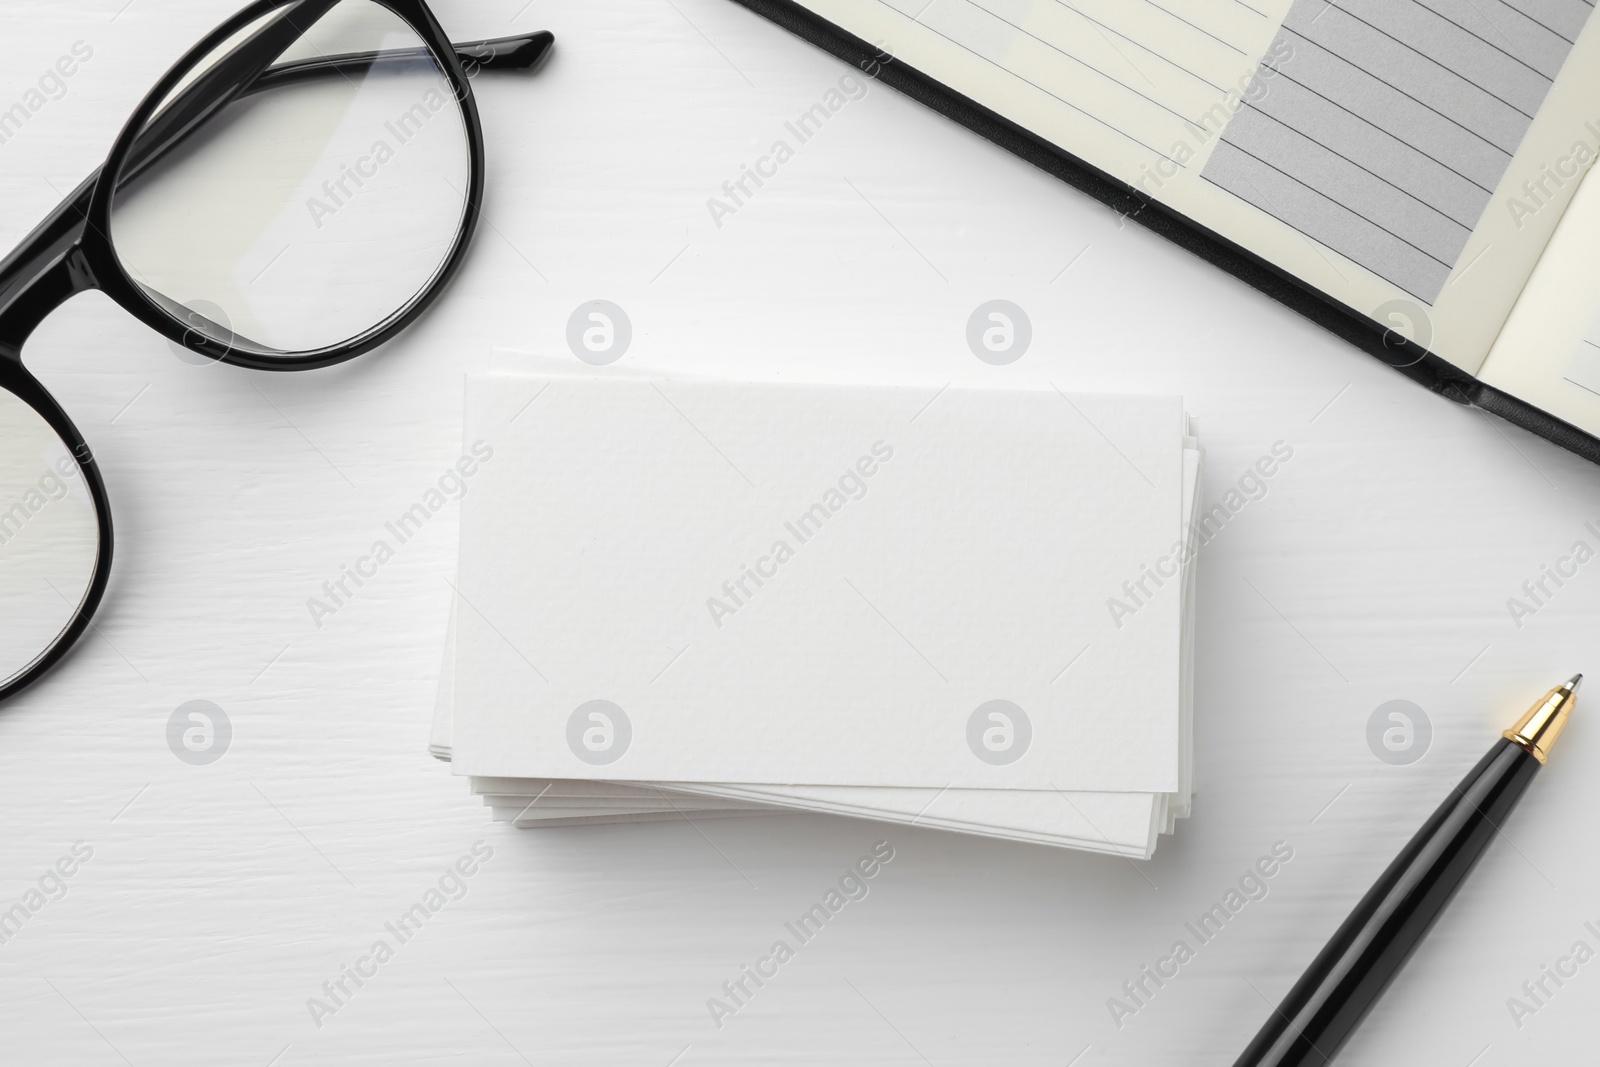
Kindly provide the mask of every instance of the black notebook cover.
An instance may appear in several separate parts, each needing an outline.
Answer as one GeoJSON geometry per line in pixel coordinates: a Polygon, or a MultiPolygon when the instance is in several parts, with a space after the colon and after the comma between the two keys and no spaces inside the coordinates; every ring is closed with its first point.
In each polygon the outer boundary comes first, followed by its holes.
{"type": "Polygon", "coordinates": [[[734,0],[886,84],[986,138],[1107,205],[1114,210],[1218,266],[1374,356],[1433,391],[1459,403],[1475,405],[1592,461],[1600,464],[1600,439],[1523,401],[1483,383],[1447,361],[1188,218],[1141,196],[1136,190],[902,62],[886,56],[866,42],[790,0],[734,0]]]}

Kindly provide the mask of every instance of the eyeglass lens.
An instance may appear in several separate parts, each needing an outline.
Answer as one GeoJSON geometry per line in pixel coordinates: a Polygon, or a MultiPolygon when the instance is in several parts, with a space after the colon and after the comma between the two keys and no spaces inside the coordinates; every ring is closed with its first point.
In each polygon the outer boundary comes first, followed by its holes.
{"type": "MultiPolygon", "coordinates": [[[[243,94],[165,150],[152,154],[138,141],[118,177],[110,224],[116,255],[131,277],[176,320],[223,343],[268,355],[312,352],[362,337],[411,304],[443,267],[463,227],[472,162],[465,117],[439,62],[405,21],[372,0],[340,0],[283,51],[243,94]],[[314,76],[291,76],[318,61],[323,69],[314,76]]],[[[180,108],[183,91],[275,19],[297,17],[293,7],[270,14],[195,64],[163,106],[180,108]]],[[[159,109],[141,136],[170,141],[159,109]]]]}
{"type": "Polygon", "coordinates": [[[0,388],[0,605],[0,685],[17,677],[53,645],[72,620],[92,583],[99,547],[99,532],[94,503],[81,471],[66,444],[37,412],[11,393],[0,388]]]}

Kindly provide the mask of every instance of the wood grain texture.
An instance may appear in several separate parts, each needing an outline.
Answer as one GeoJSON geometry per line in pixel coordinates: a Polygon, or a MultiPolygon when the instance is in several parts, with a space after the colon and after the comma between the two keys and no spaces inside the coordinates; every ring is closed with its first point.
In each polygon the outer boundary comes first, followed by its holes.
{"type": "MultiPolygon", "coordinates": [[[[1550,445],[1423,391],[1223,275],[878,85],[843,107],[719,227],[706,204],[851,71],[723,0],[439,0],[439,18],[462,39],[551,28],[558,52],[540,75],[478,81],[491,155],[486,225],[465,273],[433,314],[391,348],[338,370],[285,378],[187,364],[98,295],[76,300],[46,324],[25,353],[99,453],[115,503],[121,558],[98,629],[50,679],[0,712],[0,910],[82,839],[94,856],[0,951],[0,1059],[25,1064],[811,1064],[1226,1065],[1394,851],[1510,718],[1553,681],[1591,666],[1600,631],[1600,564],[1585,566],[1518,629],[1505,602],[1600,521],[1600,472],[1550,445]],[[459,455],[461,375],[563,350],[568,314],[596,297],[624,306],[634,325],[633,365],[816,380],[889,373],[935,390],[948,382],[1184,393],[1209,454],[1203,498],[1217,504],[1278,440],[1294,453],[1200,555],[1195,815],[1148,865],[838,819],[794,816],[535,832],[507,830],[425,750],[455,545],[452,510],[439,514],[339,613],[315,626],[305,604],[459,455]],[[706,1006],[881,838],[896,850],[863,900],[851,904],[718,1029],[706,1006]],[[306,1006],[481,839],[494,856],[320,1028],[306,1006]],[[213,700],[231,716],[233,748],[213,767],[187,767],[165,747],[167,717],[190,699],[213,700]],[[967,315],[997,296],[1027,309],[1034,347],[1009,367],[984,365],[965,346],[967,315]],[[1428,713],[1432,750],[1410,767],[1381,763],[1365,741],[1372,710],[1402,697],[1428,713]],[[1295,854],[1207,945],[1186,930],[1280,840],[1295,854]],[[1106,1002],[1183,938],[1196,956],[1118,1028],[1106,1002]]],[[[1472,883],[1341,1059],[1350,1065],[1575,1063],[1590,1044],[1600,978],[1585,967],[1517,1029],[1505,1002],[1600,920],[1600,862],[1589,847],[1600,739],[1582,716],[1472,883]],[[1500,920],[1512,900],[1528,918],[1519,931],[1500,920]]],[[[0,105],[16,99],[78,39],[96,56],[0,152],[0,245],[11,245],[99,160],[143,89],[198,35],[233,11],[228,0],[11,0],[0,9],[0,105]]]]}

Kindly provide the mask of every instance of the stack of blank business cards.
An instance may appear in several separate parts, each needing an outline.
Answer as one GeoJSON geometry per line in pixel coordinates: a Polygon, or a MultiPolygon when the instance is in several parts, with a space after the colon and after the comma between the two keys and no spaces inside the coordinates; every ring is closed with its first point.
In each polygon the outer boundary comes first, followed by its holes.
{"type": "Polygon", "coordinates": [[[1193,518],[1201,457],[1179,398],[979,389],[776,384],[647,377],[588,368],[468,379],[465,442],[486,459],[462,505],[459,570],[432,745],[501,818],[527,828],[724,817],[801,809],[1143,858],[1190,808],[1193,518]]]}

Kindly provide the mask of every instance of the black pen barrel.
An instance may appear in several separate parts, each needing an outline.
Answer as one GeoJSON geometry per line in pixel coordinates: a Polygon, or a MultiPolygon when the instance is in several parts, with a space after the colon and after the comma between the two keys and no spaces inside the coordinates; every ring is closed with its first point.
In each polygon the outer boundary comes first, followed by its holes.
{"type": "Polygon", "coordinates": [[[1330,1062],[1444,910],[1542,764],[1534,755],[1512,740],[1502,739],[1490,750],[1438,808],[1356,906],[1235,1063],[1235,1067],[1319,1067],[1330,1062]]]}

